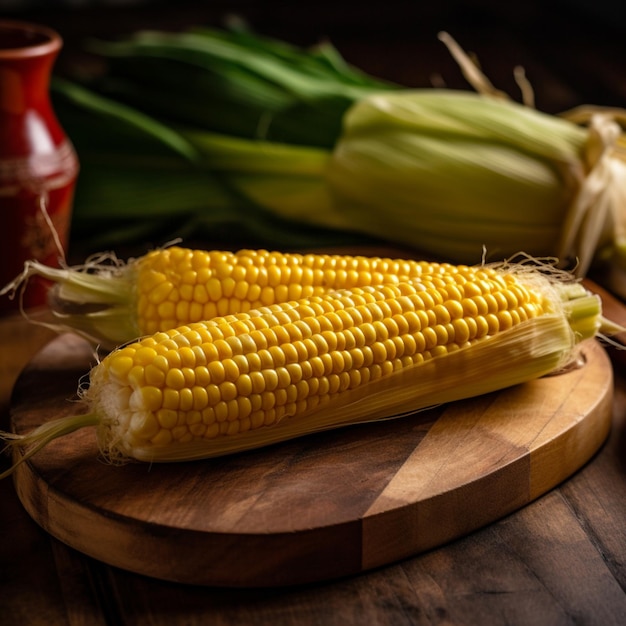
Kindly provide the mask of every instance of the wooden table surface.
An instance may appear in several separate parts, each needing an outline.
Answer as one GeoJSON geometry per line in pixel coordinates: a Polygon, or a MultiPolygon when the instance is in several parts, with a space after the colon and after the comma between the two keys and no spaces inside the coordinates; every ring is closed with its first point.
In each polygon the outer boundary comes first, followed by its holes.
{"type": "MultiPolygon", "coordinates": [[[[173,584],[115,569],[82,555],[51,537],[38,527],[22,508],[10,480],[0,481],[0,623],[34,626],[115,626],[286,625],[311,626],[445,624],[580,624],[619,625],[626,623],[626,381],[624,367],[616,362],[613,422],[610,437],[593,460],[562,485],[511,515],[450,544],[401,562],[351,578],[292,588],[250,589],[224,589],[173,584]]],[[[0,365],[2,425],[5,429],[10,389],[22,366],[54,335],[17,317],[0,318],[0,365]]],[[[626,307],[620,313],[626,320],[626,307]]]]}
{"type": "MultiPolygon", "coordinates": [[[[619,625],[626,624],[626,360],[620,354],[614,359],[615,389],[612,431],[606,443],[588,464],[559,487],[507,517],[450,544],[411,559],[352,578],[294,588],[256,589],[222,589],[171,584],[118,570],[84,556],[47,535],[26,515],[9,480],[0,481],[0,624],[34,626],[194,626],[207,625],[311,626],[447,624],[489,625],[494,624],[578,624],[619,625]]],[[[539,107],[554,113],[584,103],[626,106],[624,23],[610,15],[620,7],[598,1],[588,15],[574,10],[585,3],[556,3],[556,13],[545,13],[540,3],[506,3],[478,0],[471,5],[463,2],[419,3],[384,2],[384,12],[365,7],[356,13],[336,3],[303,4],[268,14],[253,2],[178,3],[175,9],[104,9],[69,12],[48,7],[16,15],[45,22],[61,31],[70,47],[82,34],[105,34],[124,26],[182,25],[230,11],[247,11],[258,29],[306,43],[329,34],[350,60],[379,75],[412,85],[424,85],[435,73],[443,73],[450,83],[459,82],[456,69],[436,40],[436,32],[444,27],[478,54],[489,75],[502,88],[513,91],[512,66],[522,63],[533,80],[539,107]]],[[[53,335],[16,317],[0,318],[0,408],[5,428],[10,390],[22,367],[53,335]]],[[[624,322],[626,308],[613,304],[612,312],[624,322]]]]}

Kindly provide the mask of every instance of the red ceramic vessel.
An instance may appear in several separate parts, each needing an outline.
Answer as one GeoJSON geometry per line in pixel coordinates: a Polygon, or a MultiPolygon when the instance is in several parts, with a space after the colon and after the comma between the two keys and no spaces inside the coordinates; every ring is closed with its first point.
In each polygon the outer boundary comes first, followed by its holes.
{"type": "MultiPolygon", "coordinates": [[[[16,21],[0,20],[0,249],[1,253],[0,288],[7,284],[23,270],[25,261],[32,259],[51,265],[58,265],[62,252],[67,249],[74,188],[78,170],[78,162],[74,149],[60,125],[51,106],[49,88],[52,69],[62,45],[61,37],[54,31],[43,26],[16,21]]],[[[16,310],[21,300],[25,309],[44,305],[46,298],[46,285],[30,280],[25,291],[13,299],[3,295],[0,299],[0,313],[16,310]]]]}

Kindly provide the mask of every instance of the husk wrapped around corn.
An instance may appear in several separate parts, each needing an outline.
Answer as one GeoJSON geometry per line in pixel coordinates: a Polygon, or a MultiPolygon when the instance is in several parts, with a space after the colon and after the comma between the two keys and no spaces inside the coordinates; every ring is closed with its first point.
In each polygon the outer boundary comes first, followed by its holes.
{"type": "Polygon", "coordinates": [[[347,65],[329,44],[308,52],[239,31],[227,33],[202,29],[187,33],[140,33],[120,43],[99,43],[95,50],[110,61],[109,72],[86,87],[56,81],[57,108],[77,147],[83,168],[76,200],[74,231],[77,241],[95,230],[106,236],[93,241],[94,248],[131,238],[142,241],[162,233],[223,238],[233,234],[255,238],[255,243],[282,248],[385,241],[406,246],[433,257],[461,263],[507,258],[520,251],[540,257],[555,256],[584,276],[592,264],[602,262],[618,269],[626,263],[626,164],[619,112],[586,108],[558,118],[505,98],[490,87],[449,38],[445,40],[480,93],[439,89],[405,89],[365,76],[347,65]],[[102,117],[105,123],[95,130],[94,116],[102,117]]]}
{"type": "Polygon", "coordinates": [[[520,248],[533,255],[553,254],[561,259],[579,259],[579,273],[585,273],[597,248],[622,244],[607,227],[620,218],[619,210],[626,181],[626,165],[607,154],[605,148],[615,141],[616,127],[605,118],[594,118],[589,131],[562,120],[540,114],[521,105],[460,92],[431,90],[368,97],[354,106],[346,117],[343,134],[332,156],[327,178],[335,201],[348,220],[358,224],[367,221],[369,230],[391,234],[396,240],[452,259],[471,258],[484,245],[490,255],[505,256],[520,248]],[[592,152],[600,152],[595,163],[590,163],[592,152]],[[608,179],[600,188],[598,179],[608,179]]]}

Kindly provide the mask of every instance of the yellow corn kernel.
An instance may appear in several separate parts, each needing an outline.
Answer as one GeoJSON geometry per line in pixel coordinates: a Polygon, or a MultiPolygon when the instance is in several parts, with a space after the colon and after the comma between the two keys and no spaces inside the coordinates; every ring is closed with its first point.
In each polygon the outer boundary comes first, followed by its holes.
{"type": "MultiPolygon", "coordinates": [[[[262,250],[242,250],[235,252],[191,250],[175,246],[150,252],[136,261],[136,292],[137,336],[168,328],[232,313],[243,312],[260,307],[322,294],[330,290],[388,283],[396,283],[415,278],[430,284],[458,283],[457,273],[465,267],[400,259],[396,260],[374,257],[341,255],[287,254],[262,250]]],[[[474,291],[480,293],[478,286],[474,291]]]]}
{"type": "Polygon", "coordinates": [[[149,440],[153,445],[159,447],[166,446],[172,442],[172,436],[170,431],[166,429],[162,428],[149,440]]]}

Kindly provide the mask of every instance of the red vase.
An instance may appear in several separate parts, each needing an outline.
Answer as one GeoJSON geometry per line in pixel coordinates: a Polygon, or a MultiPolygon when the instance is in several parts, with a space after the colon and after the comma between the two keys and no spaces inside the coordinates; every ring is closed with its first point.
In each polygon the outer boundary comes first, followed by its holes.
{"type": "MultiPolygon", "coordinates": [[[[0,20],[0,248],[2,261],[0,269],[0,289],[21,273],[27,260],[32,259],[57,267],[68,244],[74,188],[78,170],[78,162],[74,149],[60,125],[51,106],[49,87],[53,65],[62,45],[62,40],[56,32],[43,26],[16,21],[0,20]]],[[[46,284],[34,279],[29,281],[22,295],[11,299],[7,295],[0,297],[0,314],[17,310],[21,303],[27,309],[44,305],[46,301],[46,284]]]]}

